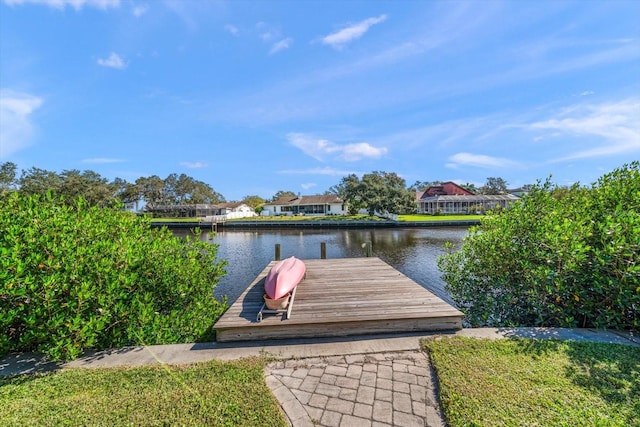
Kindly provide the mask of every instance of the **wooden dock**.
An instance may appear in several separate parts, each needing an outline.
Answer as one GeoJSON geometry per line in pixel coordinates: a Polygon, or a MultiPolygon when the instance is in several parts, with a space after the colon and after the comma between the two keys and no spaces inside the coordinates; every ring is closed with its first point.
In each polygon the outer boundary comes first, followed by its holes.
{"type": "Polygon", "coordinates": [[[265,315],[260,323],[256,319],[263,302],[265,277],[276,261],[270,262],[214,326],[218,342],[294,338],[325,337],[340,337],[366,334],[448,330],[461,329],[464,314],[378,258],[358,258],[305,260],[307,270],[306,277],[298,286],[291,317],[287,319],[280,315],[265,315]]]}

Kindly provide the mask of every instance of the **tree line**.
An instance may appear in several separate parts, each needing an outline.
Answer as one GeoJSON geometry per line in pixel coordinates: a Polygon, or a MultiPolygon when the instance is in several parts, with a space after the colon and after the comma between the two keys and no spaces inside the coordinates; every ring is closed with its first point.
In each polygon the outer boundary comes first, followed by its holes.
{"type": "Polygon", "coordinates": [[[17,191],[26,195],[46,194],[50,192],[71,202],[81,196],[92,206],[112,206],[122,203],[132,207],[137,207],[140,202],[144,202],[148,207],[164,205],[221,203],[226,201],[223,195],[213,189],[210,185],[183,174],[171,174],[163,179],[156,175],[138,178],[135,182],[129,182],[121,178],[116,178],[110,182],[95,171],[64,170],[59,173],[35,167],[22,171],[19,177],[16,165],[10,161],[0,165],[0,190],[5,191],[10,190],[17,191]]]}
{"type": "MultiPolygon", "coordinates": [[[[82,196],[91,206],[115,206],[123,204],[136,210],[142,202],[149,209],[164,205],[203,204],[219,204],[227,201],[223,195],[215,190],[208,184],[186,175],[173,173],[164,178],[154,175],[147,177],[141,177],[132,182],[119,178],[110,181],[93,171],[65,170],[59,173],[35,167],[18,172],[17,164],[10,162],[0,163],[0,191],[17,191],[23,194],[31,195],[52,193],[71,202],[82,196]]],[[[440,185],[442,181],[416,181],[412,186],[407,186],[406,181],[394,172],[375,171],[359,177],[353,174],[343,177],[341,181],[327,190],[324,194],[335,194],[347,203],[352,214],[362,209],[371,213],[412,213],[416,210],[415,197],[416,191],[425,191],[429,186],[440,185]]],[[[472,183],[463,184],[462,187],[476,194],[505,194],[507,190],[507,181],[498,177],[488,177],[485,185],[478,188],[472,183]]],[[[256,195],[246,195],[242,201],[254,209],[283,197],[296,197],[296,192],[281,189],[269,200],[256,195]]]]}

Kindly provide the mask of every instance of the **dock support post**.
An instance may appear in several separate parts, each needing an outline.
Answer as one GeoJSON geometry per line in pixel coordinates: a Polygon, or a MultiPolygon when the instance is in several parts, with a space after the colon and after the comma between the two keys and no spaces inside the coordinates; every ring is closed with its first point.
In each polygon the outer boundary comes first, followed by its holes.
{"type": "Polygon", "coordinates": [[[373,256],[372,251],[372,245],[371,241],[366,241],[365,244],[365,249],[366,257],[371,257],[373,256]]]}
{"type": "Polygon", "coordinates": [[[276,244],[275,245],[275,261],[280,261],[281,259],[281,248],[279,243],[278,243],[276,244]]]}
{"type": "Polygon", "coordinates": [[[320,246],[321,258],[322,259],[327,259],[326,252],[326,242],[321,242],[320,246]]]}

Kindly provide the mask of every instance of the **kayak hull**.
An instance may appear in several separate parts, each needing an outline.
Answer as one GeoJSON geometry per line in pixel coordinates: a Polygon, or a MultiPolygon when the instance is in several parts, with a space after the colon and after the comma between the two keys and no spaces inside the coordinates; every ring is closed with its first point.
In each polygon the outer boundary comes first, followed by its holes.
{"type": "Polygon", "coordinates": [[[300,282],[304,278],[306,271],[306,266],[302,260],[292,256],[275,264],[267,275],[265,282],[265,293],[269,299],[278,299],[282,298],[292,291],[300,282]]]}

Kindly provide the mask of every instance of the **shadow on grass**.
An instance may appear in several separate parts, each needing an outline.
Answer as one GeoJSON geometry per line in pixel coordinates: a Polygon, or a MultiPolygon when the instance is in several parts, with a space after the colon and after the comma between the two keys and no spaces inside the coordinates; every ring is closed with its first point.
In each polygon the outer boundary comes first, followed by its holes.
{"type": "Polygon", "coordinates": [[[574,364],[567,369],[565,373],[575,384],[585,388],[597,394],[607,401],[614,403],[633,402],[637,410],[636,413],[638,417],[635,421],[640,423],[640,349],[634,347],[616,344],[605,345],[597,343],[575,342],[568,342],[568,348],[567,353],[574,364]]]}
{"type": "Polygon", "coordinates": [[[640,348],[630,345],[569,340],[552,339],[548,336],[543,339],[524,339],[520,337],[512,338],[517,345],[517,351],[541,358],[552,353],[560,352],[567,355],[571,363],[565,368],[564,372],[559,373],[576,385],[587,390],[610,404],[633,405],[635,416],[631,414],[628,425],[637,425],[640,419],[640,353],[640,348]]]}

